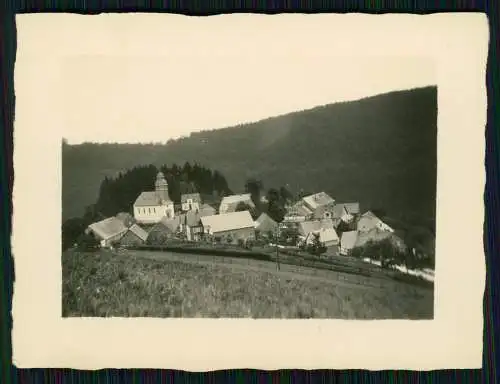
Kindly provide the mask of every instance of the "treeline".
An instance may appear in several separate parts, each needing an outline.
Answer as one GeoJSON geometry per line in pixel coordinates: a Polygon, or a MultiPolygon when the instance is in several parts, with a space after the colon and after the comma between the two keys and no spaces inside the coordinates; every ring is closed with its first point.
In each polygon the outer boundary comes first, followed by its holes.
{"type": "Polygon", "coordinates": [[[108,216],[114,215],[119,212],[130,212],[134,202],[142,191],[154,191],[157,172],[163,172],[167,181],[171,200],[178,204],[180,203],[182,194],[197,192],[206,197],[210,196],[209,200],[218,200],[223,196],[232,193],[224,176],[217,171],[213,171],[198,164],[191,164],[187,162],[182,166],[175,164],[169,167],[165,165],[158,168],[153,165],[135,167],[124,173],[119,173],[115,179],[105,177],[100,186],[99,196],[94,208],[103,215],[108,216]]]}

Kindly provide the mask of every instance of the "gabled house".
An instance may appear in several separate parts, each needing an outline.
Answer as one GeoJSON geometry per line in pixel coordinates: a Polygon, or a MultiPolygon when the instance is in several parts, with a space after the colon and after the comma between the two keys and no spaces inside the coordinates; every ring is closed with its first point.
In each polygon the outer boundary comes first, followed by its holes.
{"type": "Polygon", "coordinates": [[[201,225],[202,223],[204,233],[222,242],[236,244],[240,241],[246,241],[251,239],[255,239],[255,231],[254,222],[249,211],[239,211],[210,216],[201,217],[201,225]]]}
{"type": "Polygon", "coordinates": [[[311,219],[313,215],[313,211],[306,207],[302,200],[290,206],[282,221],[292,223],[292,222],[299,223],[311,219]]]}
{"type": "Polygon", "coordinates": [[[403,240],[393,232],[382,230],[378,227],[374,227],[368,231],[362,232],[358,232],[358,235],[355,247],[360,247],[366,245],[369,241],[376,243],[388,239],[399,251],[403,252],[406,250],[406,246],[403,240]]]}
{"type": "Polygon", "coordinates": [[[148,232],[147,232],[137,224],[133,224],[128,230],[121,238],[119,241],[120,245],[127,247],[128,246],[140,245],[145,243],[148,237],[148,232]]]}
{"type": "Polygon", "coordinates": [[[362,215],[360,217],[357,224],[357,228],[359,232],[367,232],[375,228],[377,228],[382,231],[390,232],[394,232],[394,230],[380,219],[371,211],[367,211],[362,215]]]}
{"type": "Polygon", "coordinates": [[[171,218],[164,217],[149,230],[147,241],[148,243],[157,245],[164,244],[168,240],[176,237],[180,227],[180,216],[176,216],[171,218]]]}
{"type": "Polygon", "coordinates": [[[100,241],[101,247],[109,247],[120,240],[123,235],[128,231],[128,229],[123,222],[115,217],[111,217],[89,225],[85,231],[86,234],[92,234],[96,239],[100,241]]]}
{"type": "Polygon", "coordinates": [[[313,212],[317,209],[323,206],[332,206],[335,202],[336,201],[327,194],[328,193],[323,192],[319,192],[302,198],[302,201],[307,208],[311,211],[313,212]]]}
{"type": "Polygon", "coordinates": [[[243,194],[234,195],[223,197],[219,207],[219,214],[229,213],[231,212],[235,212],[238,204],[243,203],[247,204],[251,208],[255,208],[255,204],[253,202],[251,198],[251,193],[247,193],[243,194]]]}
{"type": "Polygon", "coordinates": [[[332,219],[323,219],[321,220],[316,220],[300,222],[298,225],[298,232],[302,237],[306,238],[310,233],[318,231],[321,229],[334,229],[334,225],[332,219]]]}
{"type": "Polygon", "coordinates": [[[200,194],[198,193],[191,193],[187,194],[182,194],[181,197],[181,207],[182,211],[186,212],[189,211],[195,211],[195,212],[199,211],[202,204],[202,200],[200,194]]]}
{"type": "Polygon", "coordinates": [[[260,233],[266,235],[270,232],[274,233],[277,229],[278,227],[278,223],[271,218],[268,214],[264,213],[262,213],[255,221],[255,229],[260,233]]]}
{"type": "Polygon", "coordinates": [[[335,205],[332,211],[332,218],[337,220],[341,220],[346,223],[351,223],[359,214],[359,203],[342,203],[340,204],[335,204],[335,205]]]}
{"type": "Polygon", "coordinates": [[[354,247],[356,246],[358,237],[358,231],[350,231],[342,233],[340,241],[340,254],[343,255],[349,255],[354,247]]]}
{"type": "Polygon", "coordinates": [[[164,217],[170,218],[175,216],[173,201],[169,198],[168,185],[162,172],[158,172],[155,184],[155,191],[150,191],[142,192],[135,201],[133,206],[134,210],[134,218],[138,223],[147,224],[153,224],[159,222],[164,217]]]}
{"type": "Polygon", "coordinates": [[[214,215],[218,213],[217,212],[215,208],[208,204],[202,204],[200,208],[199,213],[201,217],[214,215]]]}
{"type": "Polygon", "coordinates": [[[203,228],[201,224],[201,216],[198,212],[192,211],[188,211],[180,216],[180,222],[179,229],[185,236],[188,241],[199,241],[203,232],[203,228]]]}
{"type": "Polygon", "coordinates": [[[318,238],[320,243],[324,245],[327,249],[325,256],[332,256],[338,254],[339,246],[339,239],[337,234],[334,228],[321,228],[318,230],[312,231],[306,236],[305,241],[306,244],[311,245],[316,241],[316,238],[318,238]]]}

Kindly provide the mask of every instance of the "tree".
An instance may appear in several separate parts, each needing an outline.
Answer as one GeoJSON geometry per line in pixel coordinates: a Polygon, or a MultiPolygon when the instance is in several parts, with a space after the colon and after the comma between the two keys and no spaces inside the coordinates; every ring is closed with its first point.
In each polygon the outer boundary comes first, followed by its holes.
{"type": "Polygon", "coordinates": [[[77,241],[84,231],[86,227],[84,219],[80,218],[73,218],[65,221],[62,226],[62,249],[65,250],[74,245],[77,241]]]}
{"type": "Polygon", "coordinates": [[[267,213],[274,221],[278,222],[282,221],[286,213],[285,205],[285,201],[279,191],[274,188],[268,189],[267,196],[266,196],[268,201],[267,206],[267,213]]]}
{"type": "Polygon", "coordinates": [[[342,220],[341,219],[336,229],[338,234],[342,234],[343,232],[347,232],[352,231],[356,229],[355,227],[356,225],[354,219],[352,222],[348,223],[342,220]]]}
{"type": "Polygon", "coordinates": [[[258,180],[254,178],[248,178],[245,184],[245,191],[251,195],[251,198],[254,204],[257,208],[260,208],[261,200],[261,191],[263,188],[263,184],[261,180],[258,180]]]}
{"type": "Polygon", "coordinates": [[[281,199],[284,203],[288,203],[289,202],[293,199],[293,195],[292,194],[286,187],[282,186],[281,188],[280,186],[279,194],[281,198],[281,199]]]}
{"type": "Polygon", "coordinates": [[[236,212],[247,211],[249,211],[251,215],[254,220],[258,218],[259,214],[257,209],[242,201],[238,203],[235,209],[236,212]]]}
{"type": "Polygon", "coordinates": [[[325,245],[320,241],[320,237],[318,233],[313,233],[313,239],[312,243],[309,247],[309,252],[315,255],[320,256],[321,254],[325,253],[327,249],[325,245]]]}
{"type": "Polygon", "coordinates": [[[83,233],[79,238],[77,242],[79,248],[85,251],[93,251],[99,248],[99,242],[92,234],[88,233],[83,233]]]}

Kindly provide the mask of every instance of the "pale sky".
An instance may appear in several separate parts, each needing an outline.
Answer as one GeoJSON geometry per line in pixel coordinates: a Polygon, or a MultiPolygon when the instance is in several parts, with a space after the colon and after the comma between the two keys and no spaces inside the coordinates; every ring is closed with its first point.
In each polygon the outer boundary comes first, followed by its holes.
{"type": "Polygon", "coordinates": [[[64,110],[68,132],[67,138],[70,143],[89,141],[137,142],[164,141],[197,131],[224,127],[339,101],[351,100],[399,89],[405,89],[433,84],[432,69],[426,61],[415,59],[364,59],[348,60],[332,57],[288,57],[284,56],[260,57],[227,55],[223,56],[194,56],[187,57],[158,58],[152,57],[88,57],[70,61],[64,69],[65,89],[64,99],[69,101],[64,110]]]}
{"type": "MultiPolygon", "coordinates": [[[[220,128],[340,101],[352,100],[391,91],[437,84],[434,60],[428,55],[425,31],[414,35],[415,42],[394,40],[398,35],[384,28],[384,17],[367,17],[366,31],[352,28],[349,17],[338,18],[338,23],[319,23],[320,18],[296,17],[255,17],[246,15],[203,18],[148,16],[149,23],[134,23],[131,17],[101,15],[70,17],[64,26],[64,34],[47,32],[26,21],[20,33],[20,41],[45,33],[36,46],[19,46],[21,65],[30,66],[34,74],[52,72],[57,82],[38,86],[32,81],[32,92],[51,98],[57,107],[63,136],[72,144],[85,141],[112,142],[164,142],[171,138],[186,136],[195,131],[220,128]],[[25,51],[33,60],[22,60],[25,51]],[[52,50],[52,58],[48,60],[48,50],[52,50]]],[[[401,20],[401,29],[413,24],[414,19],[401,20]]]]}

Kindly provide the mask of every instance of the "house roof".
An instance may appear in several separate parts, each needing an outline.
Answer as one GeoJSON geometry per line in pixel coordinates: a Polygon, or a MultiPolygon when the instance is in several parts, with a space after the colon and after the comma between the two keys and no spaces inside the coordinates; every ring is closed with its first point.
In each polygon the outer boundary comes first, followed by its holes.
{"type": "Polygon", "coordinates": [[[136,224],[133,224],[129,229],[129,230],[142,240],[145,241],[147,240],[148,234],[143,228],[136,224]]]}
{"type": "Polygon", "coordinates": [[[344,204],[336,204],[333,208],[332,212],[332,216],[335,218],[342,218],[345,213],[346,213],[346,209],[344,204]]]}
{"type": "Polygon", "coordinates": [[[255,221],[255,228],[257,229],[261,229],[263,228],[268,230],[277,227],[278,223],[271,218],[270,216],[265,213],[262,213],[255,221]]]}
{"type": "Polygon", "coordinates": [[[208,204],[204,204],[200,207],[199,212],[200,216],[208,216],[212,215],[216,213],[216,209],[210,205],[208,204]]]}
{"type": "Polygon", "coordinates": [[[313,234],[319,234],[319,239],[321,243],[328,243],[333,241],[338,242],[339,240],[338,236],[334,228],[321,228],[321,229],[313,231],[314,232],[309,233],[308,237],[313,234]]]}
{"type": "Polygon", "coordinates": [[[115,217],[111,217],[92,224],[91,223],[88,227],[95,235],[99,237],[103,240],[106,240],[120,234],[126,233],[127,229],[123,222],[115,217]]]}
{"type": "Polygon", "coordinates": [[[181,197],[181,202],[183,203],[187,202],[188,199],[192,199],[195,202],[201,203],[201,197],[199,193],[191,193],[187,194],[182,194],[181,197]]]}
{"type": "Polygon", "coordinates": [[[165,216],[165,217],[162,218],[158,224],[162,225],[163,226],[167,229],[171,231],[172,233],[176,231],[180,224],[180,217],[178,216],[173,217],[175,218],[169,218],[165,216]]]}
{"type": "Polygon", "coordinates": [[[357,238],[357,240],[355,246],[361,246],[365,245],[369,240],[374,241],[376,242],[381,241],[387,238],[391,237],[391,233],[386,231],[382,231],[377,228],[374,228],[366,232],[359,232],[357,238]]]}
{"type": "Polygon", "coordinates": [[[353,202],[349,203],[344,203],[347,213],[354,215],[359,214],[360,210],[360,206],[358,202],[353,202]]]}
{"type": "Polygon", "coordinates": [[[202,217],[201,218],[202,225],[206,228],[209,227],[212,233],[214,233],[238,229],[249,228],[254,228],[254,222],[251,215],[249,211],[240,211],[238,212],[234,212],[202,217]]]}
{"type": "Polygon", "coordinates": [[[315,209],[320,206],[329,204],[334,203],[335,200],[329,196],[329,195],[324,192],[320,192],[318,193],[303,197],[302,199],[307,205],[313,209],[315,209]]]}
{"type": "Polygon", "coordinates": [[[306,236],[310,233],[322,229],[332,229],[334,228],[333,221],[329,219],[325,219],[321,220],[317,220],[300,222],[299,225],[299,232],[306,236]]]}
{"type": "Polygon", "coordinates": [[[380,220],[372,211],[368,211],[364,213],[360,216],[363,218],[371,218],[375,219],[380,220]]]}
{"type": "Polygon", "coordinates": [[[227,196],[222,198],[221,205],[226,204],[230,205],[237,204],[240,202],[248,202],[250,206],[254,206],[253,202],[251,199],[251,194],[247,193],[245,194],[240,194],[227,196]]]}
{"type": "Polygon", "coordinates": [[[303,201],[299,201],[290,207],[286,215],[287,216],[308,216],[314,213],[305,206],[304,205],[303,201]]]}
{"type": "Polygon", "coordinates": [[[147,191],[143,192],[139,195],[134,203],[134,206],[157,206],[162,204],[161,200],[157,193],[154,191],[147,191]]]}
{"type": "Polygon", "coordinates": [[[346,249],[353,249],[356,244],[358,236],[358,232],[356,231],[350,231],[342,233],[341,238],[341,246],[346,249]]]}
{"type": "Polygon", "coordinates": [[[372,212],[371,211],[367,211],[363,215],[362,214],[360,219],[368,220],[375,226],[381,223],[385,224],[386,226],[390,228],[390,226],[389,226],[385,223],[372,212]]]}
{"type": "Polygon", "coordinates": [[[125,226],[128,226],[136,222],[134,218],[130,213],[124,212],[119,212],[115,217],[119,220],[123,222],[125,226]]]}

